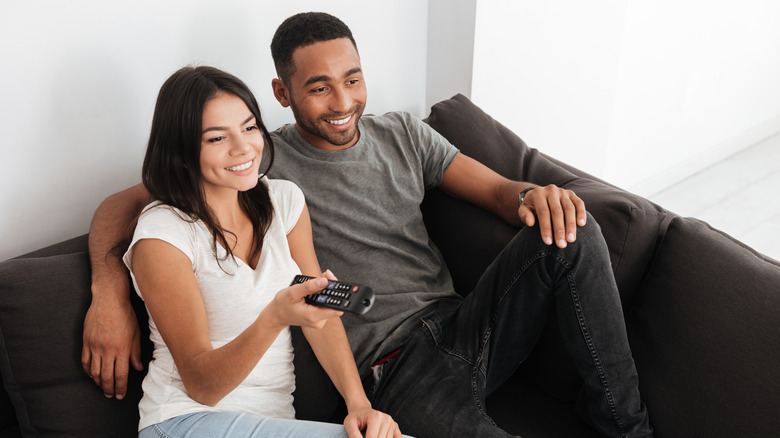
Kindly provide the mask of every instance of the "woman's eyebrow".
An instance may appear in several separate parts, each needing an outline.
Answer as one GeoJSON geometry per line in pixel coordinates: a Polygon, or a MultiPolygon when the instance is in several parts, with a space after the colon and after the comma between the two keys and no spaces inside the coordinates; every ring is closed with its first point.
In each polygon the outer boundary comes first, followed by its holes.
{"type": "MultiPolygon", "coordinates": [[[[203,130],[202,133],[203,134],[207,132],[214,131],[223,131],[228,129],[227,127],[217,126],[213,127],[210,127],[203,130]]],[[[242,122],[241,125],[244,125],[256,117],[254,115],[250,115],[247,119],[242,122]]]]}

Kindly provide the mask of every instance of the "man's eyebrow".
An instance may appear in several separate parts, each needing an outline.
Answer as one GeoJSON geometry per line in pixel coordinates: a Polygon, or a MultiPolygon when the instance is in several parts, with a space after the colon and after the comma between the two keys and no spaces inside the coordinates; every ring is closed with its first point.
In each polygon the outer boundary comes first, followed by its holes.
{"type": "Polygon", "coordinates": [[[345,74],[345,78],[346,77],[359,73],[362,73],[362,68],[360,67],[356,67],[351,69],[345,74]]]}
{"type": "MultiPolygon", "coordinates": [[[[320,75],[318,76],[314,76],[310,78],[305,82],[304,86],[307,86],[317,82],[329,82],[332,78],[327,75],[320,75]]],[[[347,77],[362,72],[362,67],[354,67],[346,72],[343,77],[347,77]]]]}
{"type": "MultiPolygon", "coordinates": [[[[218,126],[214,126],[216,127],[211,127],[207,128],[202,131],[202,134],[205,134],[206,132],[215,131],[224,131],[229,129],[226,127],[218,126]]],[[[255,117],[252,113],[245,121],[240,124],[243,125],[255,118],[255,117]]]]}
{"type": "Polygon", "coordinates": [[[307,86],[317,82],[328,82],[331,78],[330,76],[324,75],[320,75],[318,76],[314,76],[310,78],[305,82],[304,86],[307,86]]]}

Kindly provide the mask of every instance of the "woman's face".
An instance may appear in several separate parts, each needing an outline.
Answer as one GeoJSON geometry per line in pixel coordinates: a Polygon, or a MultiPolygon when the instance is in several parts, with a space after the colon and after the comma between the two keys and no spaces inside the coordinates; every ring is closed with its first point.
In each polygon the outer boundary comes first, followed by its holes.
{"type": "Polygon", "coordinates": [[[254,187],[258,182],[258,172],[264,145],[262,130],[258,127],[256,119],[244,102],[238,96],[220,91],[216,96],[205,103],[202,119],[202,127],[200,165],[204,181],[204,187],[207,200],[212,196],[233,195],[238,191],[245,191],[254,187]]]}

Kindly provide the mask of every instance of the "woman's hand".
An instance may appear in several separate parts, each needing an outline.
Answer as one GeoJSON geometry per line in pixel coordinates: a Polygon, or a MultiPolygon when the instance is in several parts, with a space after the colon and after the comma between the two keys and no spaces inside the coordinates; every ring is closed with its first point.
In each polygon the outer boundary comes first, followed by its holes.
{"type": "Polygon", "coordinates": [[[308,295],[318,292],[328,286],[328,279],[336,279],[330,271],[326,271],[322,277],[312,279],[300,284],[293,285],[279,291],[263,312],[267,314],[278,326],[297,326],[321,329],[329,319],[342,316],[344,312],[312,305],[306,303],[304,298],[308,295]]]}
{"type": "Polygon", "coordinates": [[[349,438],[363,438],[362,430],[365,430],[365,438],[401,438],[402,434],[398,425],[391,416],[382,412],[375,410],[369,406],[351,411],[344,421],[344,426],[349,438]]]}

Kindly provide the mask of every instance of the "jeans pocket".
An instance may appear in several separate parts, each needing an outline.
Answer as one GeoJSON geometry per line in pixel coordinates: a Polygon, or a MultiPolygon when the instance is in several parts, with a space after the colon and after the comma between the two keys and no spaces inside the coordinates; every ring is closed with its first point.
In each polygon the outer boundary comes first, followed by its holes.
{"type": "Polygon", "coordinates": [[[434,314],[422,319],[422,329],[427,333],[429,340],[433,342],[433,345],[438,346],[441,341],[442,335],[442,323],[439,315],[434,313],[434,314]]]}

